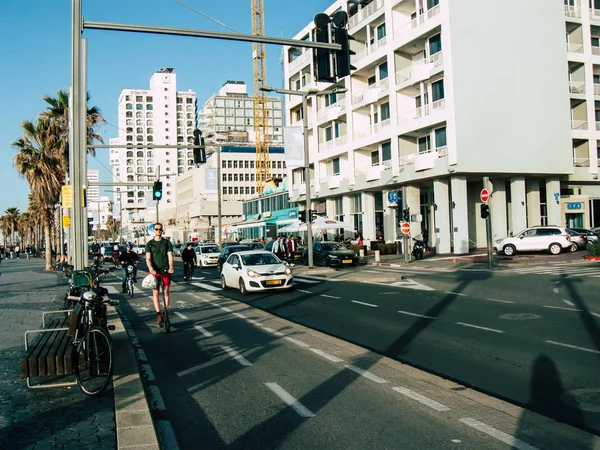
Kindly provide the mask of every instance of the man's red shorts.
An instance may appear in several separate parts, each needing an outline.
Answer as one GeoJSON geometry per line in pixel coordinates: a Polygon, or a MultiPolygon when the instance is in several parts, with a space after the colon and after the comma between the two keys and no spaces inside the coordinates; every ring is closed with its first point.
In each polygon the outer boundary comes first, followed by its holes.
{"type": "Polygon", "coordinates": [[[171,282],[171,274],[167,272],[162,272],[164,273],[157,273],[154,275],[157,279],[157,282],[161,282],[163,286],[170,286],[171,282]]]}

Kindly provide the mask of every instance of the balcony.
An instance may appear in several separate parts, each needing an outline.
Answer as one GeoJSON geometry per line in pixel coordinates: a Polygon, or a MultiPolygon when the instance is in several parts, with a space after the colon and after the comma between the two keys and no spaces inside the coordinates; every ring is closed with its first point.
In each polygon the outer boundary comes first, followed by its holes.
{"type": "Polygon", "coordinates": [[[574,167],[590,167],[590,159],[588,158],[579,157],[575,157],[573,160],[574,167]]]}
{"type": "Polygon", "coordinates": [[[354,132],[354,139],[360,139],[368,136],[375,135],[383,129],[391,124],[391,119],[387,119],[382,121],[360,129],[354,132]]]}
{"type": "Polygon", "coordinates": [[[590,9],[590,19],[592,20],[596,20],[600,21],[600,10],[594,9],[590,9]]]}
{"type": "Polygon", "coordinates": [[[382,8],[383,4],[383,0],[375,0],[366,7],[357,12],[357,13],[349,18],[348,25],[348,29],[352,29],[355,26],[373,14],[378,10],[382,8]]]}
{"type": "Polygon", "coordinates": [[[338,174],[339,175],[331,175],[327,177],[324,181],[328,186],[329,189],[332,189],[339,188],[341,184],[342,177],[338,174]]]}
{"type": "Polygon", "coordinates": [[[585,82],[582,82],[570,81],[569,85],[569,89],[571,94],[584,94],[586,93],[586,89],[585,82]]]}
{"type": "Polygon", "coordinates": [[[319,144],[319,152],[324,152],[343,145],[347,142],[347,137],[348,136],[344,135],[334,139],[330,140],[319,144]]]}
{"type": "Polygon", "coordinates": [[[317,118],[318,121],[331,121],[337,119],[342,112],[346,110],[345,102],[341,101],[328,106],[324,108],[320,108],[318,111],[317,118]]]}
{"type": "Polygon", "coordinates": [[[408,67],[396,72],[396,81],[397,89],[401,89],[415,84],[428,79],[435,74],[441,72],[443,69],[443,52],[440,51],[426,58],[424,58],[414,63],[408,67]]]}
{"type": "Polygon", "coordinates": [[[576,18],[580,19],[581,17],[581,8],[578,6],[574,6],[566,5],[564,6],[565,10],[565,16],[571,18],[576,18]]]}
{"type": "Polygon", "coordinates": [[[302,67],[307,64],[310,60],[312,53],[310,50],[304,50],[304,52],[298,57],[289,63],[288,68],[288,72],[289,74],[293,74],[296,70],[302,67]]]}
{"type": "Polygon", "coordinates": [[[394,37],[397,38],[410,32],[424,25],[431,23],[434,18],[439,15],[440,11],[440,5],[438,4],[424,13],[416,17],[409,22],[399,27],[394,30],[394,37]]]}
{"type": "Polygon", "coordinates": [[[399,120],[399,124],[404,124],[408,122],[420,119],[441,111],[445,110],[445,99],[441,99],[430,104],[426,104],[420,107],[415,109],[408,112],[403,113],[398,116],[399,120]]]}
{"type": "Polygon", "coordinates": [[[588,128],[588,124],[587,120],[571,120],[571,126],[572,130],[587,130],[588,128]]]}
{"type": "Polygon", "coordinates": [[[370,104],[375,102],[381,98],[388,93],[389,89],[389,79],[385,78],[370,86],[366,89],[362,91],[357,94],[352,96],[351,101],[353,107],[360,105],[365,105],[370,104]]]}
{"type": "Polygon", "coordinates": [[[567,51],[570,53],[576,53],[583,54],[584,50],[583,48],[583,44],[567,43],[567,51]]]}
{"type": "Polygon", "coordinates": [[[388,38],[384,36],[383,38],[377,41],[370,45],[365,45],[365,48],[362,50],[355,53],[354,60],[359,61],[362,59],[375,52],[379,49],[385,47],[388,38]]]}

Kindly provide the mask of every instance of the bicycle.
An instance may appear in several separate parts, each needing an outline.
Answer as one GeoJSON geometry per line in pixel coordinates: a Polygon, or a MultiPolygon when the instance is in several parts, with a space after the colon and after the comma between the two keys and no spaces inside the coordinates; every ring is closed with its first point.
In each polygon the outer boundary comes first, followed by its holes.
{"type": "Polygon", "coordinates": [[[126,285],[127,293],[131,296],[135,295],[134,294],[134,284],[133,280],[134,274],[134,266],[130,264],[127,267],[127,272],[126,285]]]}
{"type": "Polygon", "coordinates": [[[108,327],[106,313],[106,304],[114,305],[119,303],[104,298],[108,291],[98,285],[100,277],[110,272],[110,270],[100,270],[93,278],[91,274],[85,274],[90,283],[91,289],[83,292],[79,301],[73,311],[69,332],[74,335],[72,343],[76,350],[75,355],[75,372],[78,385],[84,394],[91,396],[98,396],[104,391],[112,379],[114,359],[113,345],[108,330],[115,327],[108,327]]]}
{"type": "Polygon", "coordinates": [[[190,282],[192,280],[195,267],[195,263],[187,261],[189,262],[184,262],[184,281],[190,282]]]}

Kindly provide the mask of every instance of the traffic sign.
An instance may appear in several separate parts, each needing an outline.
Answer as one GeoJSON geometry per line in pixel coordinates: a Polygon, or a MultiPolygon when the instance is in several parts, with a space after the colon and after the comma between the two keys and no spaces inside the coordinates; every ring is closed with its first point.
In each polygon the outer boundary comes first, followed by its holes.
{"type": "Polygon", "coordinates": [[[480,198],[482,202],[487,203],[489,199],[489,192],[486,188],[482,189],[480,194],[480,198]]]}
{"type": "Polygon", "coordinates": [[[406,235],[410,234],[410,229],[411,227],[409,222],[403,222],[401,225],[401,232],[406,235]]]}

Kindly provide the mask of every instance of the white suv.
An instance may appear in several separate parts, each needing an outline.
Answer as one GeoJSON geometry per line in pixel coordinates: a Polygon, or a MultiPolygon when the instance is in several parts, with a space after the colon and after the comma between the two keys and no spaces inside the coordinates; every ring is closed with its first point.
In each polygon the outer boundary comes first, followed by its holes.
{"type": "Polygon", "coordinates": [[[494,247],[498,253],[503,253],[508,256],[513,256],[516,252],[537,251],[547,250],[554,255],[560,254],[564,250],[570,249],[573,244],[570,240],[569,234],[564,227],[552,226],[539,226],[526,229],[515,236],[507,237],[495,240],[494,247]]]}

